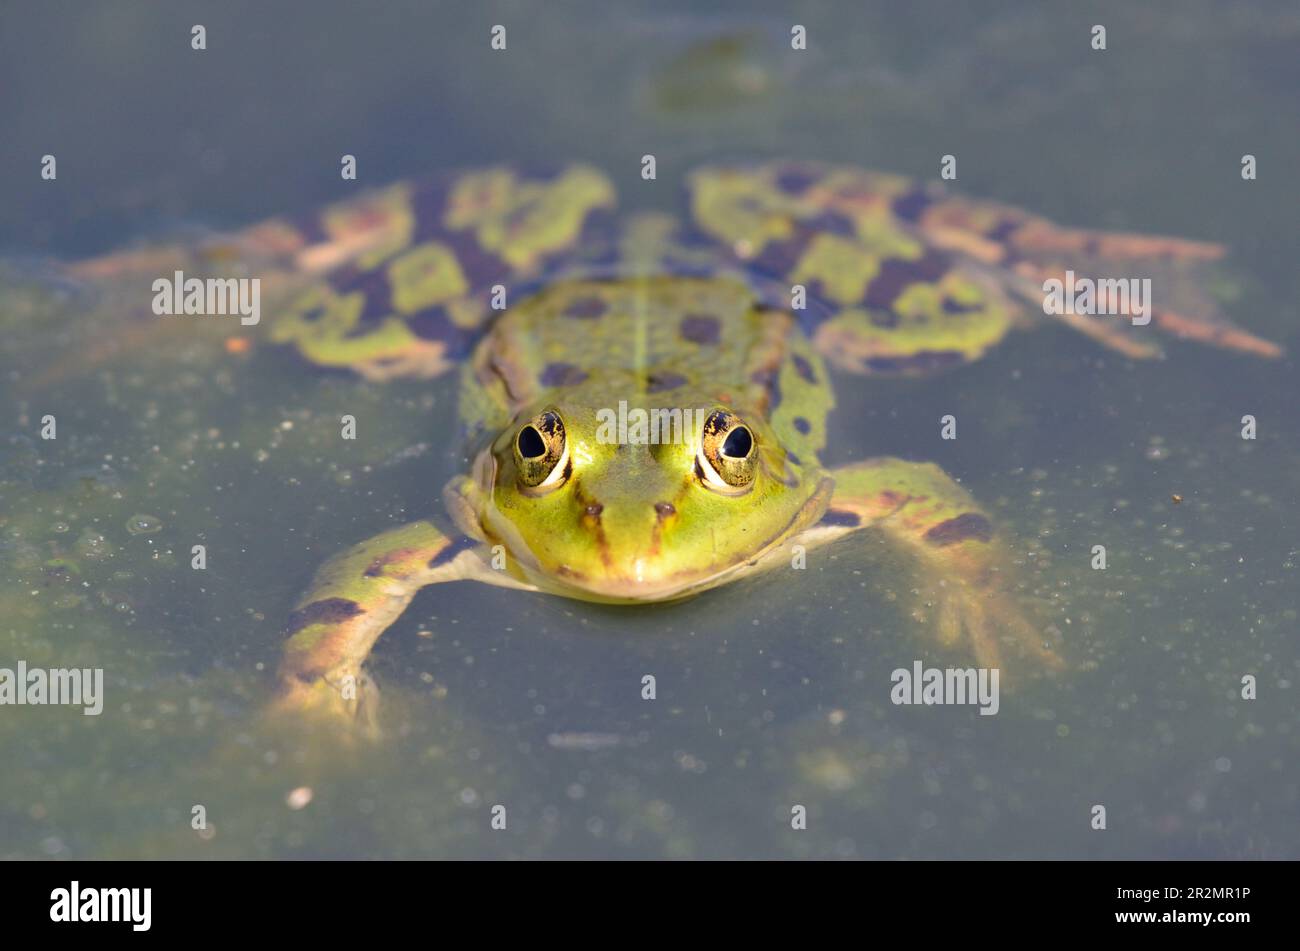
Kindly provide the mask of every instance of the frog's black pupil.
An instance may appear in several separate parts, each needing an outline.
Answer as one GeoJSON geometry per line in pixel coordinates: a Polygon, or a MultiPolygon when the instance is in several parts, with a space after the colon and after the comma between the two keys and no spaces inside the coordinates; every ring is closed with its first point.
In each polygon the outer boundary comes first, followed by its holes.
{"type": "Polygon", "coordinates": [[[518,439],[518,446],[521,456],[525,458],[536,458],[545,455],[546,447],[542,436],[534,426],[528,425],[521,430],[518,439]]]}
{"type": "Polygon", "coordinates": [[[732,430],[725,439],[722,449],[723,455],[734,458],[744,458],[748,456],[753,444],[752,437],[748,429],[742,425],[732,430]]]}

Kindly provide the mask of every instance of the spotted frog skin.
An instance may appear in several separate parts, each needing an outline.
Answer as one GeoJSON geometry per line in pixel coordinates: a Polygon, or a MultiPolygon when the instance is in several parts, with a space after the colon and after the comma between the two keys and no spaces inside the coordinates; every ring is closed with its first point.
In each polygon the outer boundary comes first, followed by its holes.
{"type": "Polygon", "coordinates": [[[229,238],[225,253],[259,260],[264,273],[307,287],[273,322],[272,336],[322,366],[348,368],[376,380],[460,371],[460,414],[473,465],[449,483],[426,520],[389,529],[326,563],[290,618],[275,712],[357,719],[375,697],[361,667],[377,639],[425,585],[468,580],[592,601],[630,603],[677,600],[769,568],[869,527],[908,551],[936,595],[928,616],[933,635],[987,667],[1002,666],[1005,648],[1043,668],[1062,667],[1062,652],[1026,618],[1011,592],[1009,545],[970,495],[932,464],[877,457],[829,470],[819,462],[835,400],[830,373],[921,375],[976,360],[1013,329],[1059,321],[1134,359],[1158,355],[1157,331],[1269,357],[1278,349],[1217,316],[1202,294],[1179,293],[1180,309],[1156,310],[1144,329],[1114,318],[1042,316],[1042,282],[1072,269],[1077,275],[1169,274],[1180,289],[1197,289],[1195,268],[1223,253],[1218,246],[1166,238],[1065,229],[1011,207],[960,198],[892,175],[805,163],[777,162],[752,166],[703,168],[687,178],[687,214],[615,216],[615,192],[604,174],[582,165],[535,173],[495,167],[384,190],[297,220],[274,220],[229,238]],[[692,424],[663,441],[615,437],[601,424],[620,408],[690,411],[692,424]]]}

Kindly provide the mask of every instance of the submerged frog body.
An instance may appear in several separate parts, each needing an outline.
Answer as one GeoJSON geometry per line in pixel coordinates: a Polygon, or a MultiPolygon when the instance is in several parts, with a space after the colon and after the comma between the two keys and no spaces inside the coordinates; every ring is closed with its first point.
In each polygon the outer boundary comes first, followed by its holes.
{"type": "Polygon", "coordinates": [[[834,399],[830,372],[918,375],[974,361],[1018,326],[1061,321],[1134,358],[1156,355],[1155,329],[1269,357],[1278,349],[1217,317],[1195,291],[1193,267],[1222,254],[1217,246],[1171,239],[1064,229],[1013,208],[957,198],[894,176],[801,163],[705,168],[690,176],[687,220],[652,214],[615,219],[613,188],[601,173],[578,165],[538,176],[499,167],[388,189],[299,221],[273,221],[233,237],[234,254],[269,262],[270,273],[311,284],[294,305],[273,318],[273,336],[320,365],[351,368],[375,379],[461,371],[460,411],[474,464],[445,487],[443,511],[362,542],[325,565],[290,620],[277,709],[351,715],[368,697],[360,669],[374,643],[424,585],[466,579],[596,601],[629,603],[680,599],[767,568],[866,528],[878,529],[909,551],[940,593],[932,624],[942,643],[966,646],[982,666],[1000,666],[1006,645],[1045,667],[1061,666],[1060,652],[1024,616],[1010,592],[1007,547],[972,497],[934,465],[880,457],[829,470],[819,461],[834,399]],[[1081,275],[1161,274],[1178,310],[1155,307],[1149,328],[1124,327],[1121,317],[1042,316],[1043,283],[1068,271],[1081,275]]]}

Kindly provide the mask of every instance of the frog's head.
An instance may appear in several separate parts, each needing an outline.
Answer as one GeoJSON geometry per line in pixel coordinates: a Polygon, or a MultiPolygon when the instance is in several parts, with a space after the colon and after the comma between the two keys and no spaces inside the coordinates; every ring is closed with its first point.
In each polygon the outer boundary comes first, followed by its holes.
{"type": "Polygon", "coordinates": [[[668,600],[707,587],[761,555],[822,516],[832,483],[818,467],[797,467],[761,416],[701,399],[699,407],[647,416],[650,426],[640,430],[637,410],[602,405],[573,393],[553,393],[548,403],[522,411],[479,456],[471,484],[473,517],[492,543],[503,543],[533,582],[597,600],[668,600]]]}

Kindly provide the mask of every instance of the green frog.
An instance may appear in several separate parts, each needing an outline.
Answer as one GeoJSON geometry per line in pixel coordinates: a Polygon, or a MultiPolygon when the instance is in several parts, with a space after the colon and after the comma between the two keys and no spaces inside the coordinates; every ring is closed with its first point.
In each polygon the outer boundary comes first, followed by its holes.
{"type": "Polygon", "coordinates": [[[275,710],[355,721],[376,695],[362,668],[377,640],[424,586],[467,580],[595,602],[634,604],[684,599],[758,572],[792,568],[808,553],[865,530],[880,532],[909,552],[936,598],[926,621],[937,639],[986,667],[1000,667],[1010,649],[1038,669],[1062,668],[1066,652],[1027,617],[1013,593],[1011,542],[964,489],[932,463],[874,457],[828,470],[820,460],[835,399],[831,373],[923,375],[976,361],[1013,330],[1061,322],[1132,358],[1158,356],[1157,331],[1272,358],[1279,349],[1222,319],[1197,289],[1197,267],[1222,255],[1220,246],[1176,239],[1063,228],[1013,207],[953,196],[938,186],[853,168],[779,161],[698,169],[686,179],[686,214],[614,215],[614,187],[601,171],[580,165],[535,172],[493,167],[387,188],[300,219],[270,221],[232,237],[233,254],[275,262],[265,273],[307,282],[294,304],[272,317],[271,335],[318,365],[354,370],[374,380],[460,373],[459,409],[472,465],[449,482],[426,520],[387,529],[325,563],[289,620],[275,710]],[[1179,308],[1152,307],[1148,326],[1117,316],[1044,315],[1044,282],[1070,277],[1143,275],[1170,274],[1179,308]]]}

